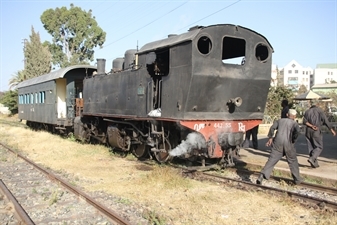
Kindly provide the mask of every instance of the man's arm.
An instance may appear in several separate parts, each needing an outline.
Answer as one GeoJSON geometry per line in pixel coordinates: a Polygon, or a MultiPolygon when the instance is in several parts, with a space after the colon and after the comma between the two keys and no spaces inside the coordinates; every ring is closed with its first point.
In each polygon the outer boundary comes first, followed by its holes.
{"type": "Polygon", "coordinates": [[[300,128],[298,124],[298,123],[295,122],[293,130],[292,139],[292,143],[295,143],[298,137],[300,132],[300,128]]]}
{"type": "Polygon", "coordinates": [[[269,146],[267,147],[271,146],[275,130],[278,128],[278,124],[279,120],[277,120],[277,122],[276,120],[270,128],[268,134],[269,139],[268,140],[266,144],[266,146],[269,146]]]}
{"type": "Polygon", "coordinates": [[[307,127],[313,128],[311,129],[315,130],[318,130],[318,127],[313,125],[307,121],[304,123],[307,127]]]}

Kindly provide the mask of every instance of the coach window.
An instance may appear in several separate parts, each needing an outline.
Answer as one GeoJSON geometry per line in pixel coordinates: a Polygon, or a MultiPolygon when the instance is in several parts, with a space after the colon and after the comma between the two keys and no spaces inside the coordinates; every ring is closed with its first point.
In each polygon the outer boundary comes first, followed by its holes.
{"type": "Polygon", "coordinates": [[[31,94],[31,104],[35,103],[34,102],[34,96],[32,92],[31,94]]]}
{"type": "Polygon", "coordinates": [[[43,91],[42,94],[42,103],[45,103],[45,91],[43,91]]]}
{"type": "Polygon", "coordinates": [[[257,60],[263,62],[265,62],[267,59],[269,55],[269,52],[267,46],[266,46],[262,44],[258,44],[255,50],[255,55],[257,60]]]}
{"type": "Polygon", "coordinates": [[[243,39],[236,38],[232,37],[224,37],[222,47],[223,45],[222,54],[222,62],[226,64],[243,65],[245,64],[246,54],[246,41],[243,39]]]}
{"type": "Polygon", "coordinates": [[[39,103],[38,102],[38,95],[39,94],[35,93],[35,104],[39,103]]]}

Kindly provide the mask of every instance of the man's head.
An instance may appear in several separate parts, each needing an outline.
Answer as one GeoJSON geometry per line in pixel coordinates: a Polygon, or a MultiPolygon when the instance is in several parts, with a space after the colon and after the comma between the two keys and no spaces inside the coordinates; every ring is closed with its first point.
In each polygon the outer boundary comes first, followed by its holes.
{"type": "Polygon", "coordinates": [[[310,102],[310,106],[317,105],[318,101],[319,100],[313,99],[311,99],[310,102]]]}
{"type": "Polygon", "coordinates": [[[287,114],[288,118],[293,119],[297,118],[296,117],[297,112],[296,111],[295,109],[289,109],[288,113],[287,114]]]}
{"type": "Polygon", "coordinates": [[[283,107],[288,106],[288,100],[284,99],[283,101],[282,99],[281,106],[283,107]]]}

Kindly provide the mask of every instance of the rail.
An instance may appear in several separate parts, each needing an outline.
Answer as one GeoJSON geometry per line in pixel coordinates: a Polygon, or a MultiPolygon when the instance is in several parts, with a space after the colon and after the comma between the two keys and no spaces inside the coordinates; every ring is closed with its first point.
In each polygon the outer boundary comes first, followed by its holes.
{"type": "Polygon", "coordinates": [[[70,184],[64,180],[57,176],[49,172],[40,166],[30,160],[17,152],[14,151],[14,150],[2,143],[0,143],[1,147],[2,146],[14,154],[28,163],[32,165],[37,169],[44,173],[45,174],[51,179],[57,181],[63,186],[78,196],[81,197],[87,202],[96,208],[105,215],[112,220],[118,223],[119,224],[129,225],[130,223],[122,218],[115,212],[106,207],[92,198],[91,197],[80,190],[74,187],[70,184]]]}

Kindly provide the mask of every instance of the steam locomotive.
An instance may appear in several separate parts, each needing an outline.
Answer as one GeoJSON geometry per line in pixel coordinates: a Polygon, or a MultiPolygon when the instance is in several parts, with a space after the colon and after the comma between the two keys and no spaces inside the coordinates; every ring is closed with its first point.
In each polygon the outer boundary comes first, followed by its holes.
{"type": "Polygon", "coordinates": [[[108,144],[116,150],[127,153],[133,153],[138,159],[149,155],[162,163],[176,157],[199,163],[204,166],[209,162],[227,166],[234,166],[233,157],[238,153],[246,131],[260,124],[262,120],[271,78],[271,69],[273,48],[265,37],[254,31],[244,27],[228,24],[220,24],[208,26],[194,26],[185,33],[178,35],[169,35],[164,39],[145,44],[142,48],[126,50],[124,57],[113,59],[111,70],[106,71],[106,59],[97,59],[97,66],[80,65],[67,67],[20,83],[18,87],[19,95],[19,118],[27,121],[27,125],[37,129],[43,128],[53,132],[68,133],[72,132],[77,139],[86,142],[96,142],[108,144]]]}

